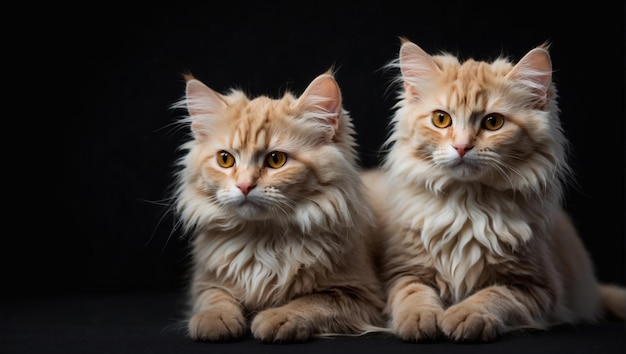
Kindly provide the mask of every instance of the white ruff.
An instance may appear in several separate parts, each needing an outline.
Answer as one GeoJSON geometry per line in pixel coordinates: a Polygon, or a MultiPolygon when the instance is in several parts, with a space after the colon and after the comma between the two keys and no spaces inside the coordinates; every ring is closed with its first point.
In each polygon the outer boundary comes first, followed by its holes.
{"type": "Polygon", "coordinates": [[[436,278],[442,298],[457,302],[466,297],[482,285],[484,267],[491,263],[496,263],[510,257],[519,244],[529,240],[532,236],[531,223],[527,220],[534,217],[516,207],[515,203],[501,194],[482,195],[475,185],[465,185],[464,188],[454,189],[444,196],[436,195],[424,190],[420,193],[416,193],[415,187],[401,188],[395,201],[395,215],[400,216],[398,223],[407,226],[413,235],[419,235],[420,240],[414,241],[422,244],[429,255],[431,265],[437,272],[436,278]]]}
{"type": "Polygon", "coordinates": [[[315,283],[312,279],[319,274],[330,270],[341,255],[346,246],[339,243],[337,239],[324,239],[324,232],[317,233],[315,238],[300,234],[296,229],[280,232],[272,230],[274,225],[264,224],[265,228],[243,229],[236,234],[220,233],[213,233],[204,237],[200,236],[196,241],[202,243],[202,247],[195,247],[200,250],[196,255],[198,265],[205,274],[213,274],[222,281],[232,286],[234,291],[249,308],[258,308],[277,305],[286,301],[295,293],[311,292],[315,283]]]}

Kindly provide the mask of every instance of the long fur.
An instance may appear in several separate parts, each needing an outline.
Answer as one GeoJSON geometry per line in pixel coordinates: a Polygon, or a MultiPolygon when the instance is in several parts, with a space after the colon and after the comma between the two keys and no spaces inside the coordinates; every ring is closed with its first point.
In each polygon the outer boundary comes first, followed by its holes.
{"type": "Polygon", "coordinates": [[[186,109],[189,114],[180,121],[191,129],[192,138],[181,147],[186,152],[179,162],[176,196],[177,212],[186,231],[193,235],[193,271],[190,287],[189,335],[195,340],[221,341],[239,338],[249,332],[257,339],[267,342],[302,341],[321,335],[361,334],[376,328],[384,329],[382,289],[377,279],[367,243],[367,235],[373,228],[371,211],[365,200],[358,173],[353,124],[349,115],[342,107],[339,87],[330,71],[314,79],[299,98],[288,92],[276,99],[265,96],[250,98],[239,89],[222,96],[188,74],[186,96],[174,106],[186,109]],[[273,152],[286,153],[286,164],[277,168],[269,168],[267,160],[273,152]],[[217,160],[227,161],[230,155],[235,161],[232,166],[221,167],[217,160]]]}
{"type": "Polygon", "coordinates": [[[565,186],[573,179],[567,162],[568,144],[560,123],[556,88],[551,79],[552,69],[547,44],[536,47],[516,64],[503,57],[490,62],[468,60],[461,62],[451,54],[430,55],[408,40],[403,38],[399,58],[388,65],[402,72],[397,81],[402,85],[386,146],[387,152],[382,167],[363,175],[371,204],[377,206],[377,216],[381,224],[379,264],[387,296],[386,312],[391,318],[390,327],[397,336],[408,341],[427,340],[444,336],[456,340],[491,340],[507,332],[528,328],[543,329],[562,323],[594,322],[602,318],[606,310],[625,319],[626,290],[622,287],[606,287],[597,283],[591,262],[569,218],[561,206],[565,186]],[[449,113],[452,125],[440,129],[433,124],[433,114],[449,113]],[[495,123],[502,116],[505,124],[493,131],[485,128],[485,119],[495,123]]]}

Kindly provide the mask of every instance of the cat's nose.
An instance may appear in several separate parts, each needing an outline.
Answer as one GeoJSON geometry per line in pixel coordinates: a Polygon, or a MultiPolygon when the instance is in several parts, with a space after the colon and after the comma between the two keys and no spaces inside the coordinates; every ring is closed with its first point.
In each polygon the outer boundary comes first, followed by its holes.
{"type": "Polygon", "coordinates": [[[236,187],[240,189],[244,195],[245,196],[247,196],[252,189],[256,186],[256,184],[249,182],[241,182],[243,183],[238,183],[237,182],[236,187]]]}
{"type": "Polygon", "coordinates": [[[454,144],[453,146],[454,148],[458,153],[460,157],[463,157],[467,152],[468,151],[473,148],[473,145],[467,144],[454,144]]]}

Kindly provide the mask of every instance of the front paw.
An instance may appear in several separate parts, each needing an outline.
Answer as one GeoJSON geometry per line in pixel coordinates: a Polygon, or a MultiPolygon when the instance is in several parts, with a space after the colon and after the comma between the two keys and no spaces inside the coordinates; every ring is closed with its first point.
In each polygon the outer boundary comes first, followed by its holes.
{"type": "Polygon", "coordinates": [[[188,324],[189,333],[192,339],[200,341],[226,341],[242,337],[247,329],[246,321],[241,312],[237,311],[228,312],[212,310],[205,310],[194,315],[190,320],[188,324]]]}
{"type": "Polygon", "coordinates": [[[498,337],[502,332],[504,327],[503,322],[494,315],[481,306],[469,303],[462,303],[449,307],[444,314],[440,326],[445,335],[456,341],[461,341],[465,340],[474,341],[491,341],[498,337]]]}
{"type": "Polygon", "coordinates": [[[441,335],[438,325],[439,320],[443,315],[443,309],[435,306],[426,308],[406,308],[395,315],[393,319],[393,333],[404,341],[412,341],[435,340],[441,335]]]}
{"type": "Polygon", "coordinates": [[[254,319],[251,326],[252,333],[255,338],[264,342],[292,342],[305,341],[311,338],[314,333],[313,327],[303,318],[292,313],[288,309],[267,309],[259,313],[254,319]]]}

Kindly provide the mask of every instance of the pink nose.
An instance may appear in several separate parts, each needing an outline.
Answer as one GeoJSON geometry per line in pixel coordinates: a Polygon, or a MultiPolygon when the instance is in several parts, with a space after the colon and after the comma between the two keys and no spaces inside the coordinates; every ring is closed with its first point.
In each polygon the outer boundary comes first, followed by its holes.
{"type": "Polygon", "coordinates": [[[454,148],[458,153],[460,157],[463,157],[467,152],[468,151],[473,148],[473,145],[465,144],[456,144],[452,146],[454,147],[454,148]]]}
{"type": "Polygon", "coordinates": [[[247,196],[252,189],[256,186],[256,184],[249,182],[242,182],[244,183],[239,183],[235,185],[241,190],[245,197],[246,196],[247,196]]]}

